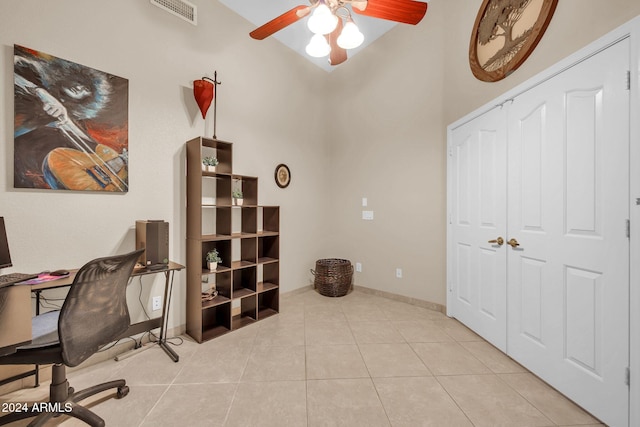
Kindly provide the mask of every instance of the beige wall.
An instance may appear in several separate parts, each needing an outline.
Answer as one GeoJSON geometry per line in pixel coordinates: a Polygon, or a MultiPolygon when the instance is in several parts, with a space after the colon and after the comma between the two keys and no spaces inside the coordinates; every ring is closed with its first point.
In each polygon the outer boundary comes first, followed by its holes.
{"type": "Polygon", "coordinates": [[[444,206],[445,200],[444,147],[445,130],[442,105],[444,100],[444,69],[441,63],[445,53],[444,10],[433,6],[420,26],[404,28],[398,26],[330,75],[331,89],[329,100],[331,131],[327,142],[330,148],[331,168],[330,197],[332,240],[327,253],[362,263],[363,271],[356,274],[356,283],[367,287],[444,304],[445,296],[444,280],[445,250],[444,206]],[[362,209],[374,211],[374,221],[365,221],[360,218],[362,209]],[[403,279],[395,279],[396,268],[403,269],[403,279]],[[362,197],[368,198],[368,208],[361,207],[362,197]]]}
{"type": "MultiPolygon", "coordinates": [[[[309,284],[314,260],[325,257],[344,257],[363,264],[363,272],[356,274],[356,284],[442,304],[445,300],[445,126],[640,13],[638,0],[562,0],[544,39],[523,67],[501,83],[489,84],[475,80],[468,69],[467,56],[469,34],[481,0],[432,0],[425,20],[416,27],[399,25],[331,74],[320,70],[272,38],[258,43],[246,36],[253,26],[214,0],[196,0],[200,19],[197,28],[150,5],[148,1],[4,0],[0,4],[0,65],[4,77],[0,102],[0,215],[7,217],[16,271],[75,267],[93,257],[133,249],[135,219],[165,219],[171,223],[171,258],[185,263],[184,141],[199,135],[212,133],[211,113],[206,124],[199,117],[190,92],[191,81],[218,70],[222,85],[219,92],[217,136],[234,142],[235,172],[260,177],[260,203],[281,205],[281,283],[284,293],[309,284]],[[131,189],[126,196],[12,189],[13,123],[12,44],[17,43],[124,77],[130,81],[129,126],[131,189]],[[293,178],[290,188],[279,190],[273,182],[273,168],[282,161],[290,166],[293,178]],[[361,220],[361,197],[367,197],[376,218],[371,222],[361,220]],[[395,279],[395,268],[403,268],[404,278],[395,279]]],[[[170,327],[184,324],[184,272],[177,277],[170,327]]],[[[143,287],[142,299],[160,293],[161,283],[143,287]]],[[[137,284],[130,289],[133,302],[137,299],[137,284]]],[[[140,308],[133,306],[134,318],[142,315],[140,308]]]]}
{"type": "MultiPolygon", "coordinates": [[[[324,142],[324,89],[326,73],[272,39],[258,42],[248,37],[253,25],[214,0],[196,0],[200,19],[196,27],[151,5],[149,1],[23,0],[0,1],[0,32],[2,89],[0,93],[0,212],[7,222],[14,267],[1,273],[78,267],[91,258],[131,250],[135,244],[134,226],[137,219],[164,219],[170,223],[170,257],[185,265],[185,211],[184,142],[197,136],[212,135],[212,109],[205,125],[192,97],[192,81],[217,71],[222,84],[218,93],[217,137],[234,143],[234,172],[259,178],[259,203],[281,206],[281,284],[283,293],[308,284],[313,261],[321,256],[320,246],[324,235],[328,168],[328,152],[324,142]],[[77,193],[58,191],[18,190],[13,189],[13,44],[19,44],[129,79],[130,190],[126,195],[77,193]],[[288,189],[280,190],[272,177],[278,163],[288,163],[294,180],[288,189]]],[[[170,326],[185,324],[184,285],[187,277],[184,272],[177,274],[170,326]]],[[[130,285],[130,307],[135,321],[143,315],[138,302],[139,283],[130,285]]],[[[142,301],[151,302],[149,295],[161,295],[163,282],[159,279],[143,286],[142,301]]]]}
{"type": "Polygon", "coordinates": [[[426,18],[416,27],[399,25],[330,76],[329,118],[331,122],[331,133],[328,140],[331,163],[331,227],[333,231],[329,253],[363,263],[363,273],[356,273],[356,284],[441,304],[446,302],[445,250],[446,204],[446,126],[519,84],[640,13],[640,3],[636,0],[561,0],[545,36],[528,60],[512,75],[500,82],[487,84],[474,78],[468,64],[469,36],[482,0],[431,0],[426,18]],[[361,209],[374,210],[374,221],[362,221],[361,209]],[[395,268],[403,268],[403,279],[395,279],[395,268]],[[368,197],[369,208],[361,208],[361,197],[368,197]]]}
{"type": "Polygon", "coordinates": [[[534,51],[521,67],[507,78],[495,83],[488,83],[477,80],[471,73],[468,64],[468,50],[470,34],[481,0],[433,0],[433,6],[442,5],[447,9],[447,27],[456,31],[448,31],[447,42],[447,55],[444,59],[444,65],[447,71],[445,75],[445,83],[447,94],[445,98],[444,110],[446,125],[454,121],[530,78],[610,31],[640,14],[640,1],[636,0],[559,0],[555,13],[545,34],[534,51]],[[471,2],[474,6],[468,7],[471,2]]]}

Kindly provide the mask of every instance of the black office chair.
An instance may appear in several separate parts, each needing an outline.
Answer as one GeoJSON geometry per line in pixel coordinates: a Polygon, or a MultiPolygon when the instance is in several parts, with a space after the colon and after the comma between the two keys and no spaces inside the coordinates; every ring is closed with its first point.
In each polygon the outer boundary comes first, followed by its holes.
{"type": "Polygon", "coordinates": [[[114,341],[126,331],[130,323],[130,319],[126,302],[126,287],[135,264],[144,249],[126,254],[96,259],[85,264],[77,273],[60,311],[49,312],[32,318],[32,343],[18,348],[16,352],[0,358],[0,365],[31,364],[53,364],[50,391],[50,405],[46,405],[47,412],[16,412],[0,417],[0,426],[22,419],[37,416],[29,425],[40,426],[56,414],[65,414],[79,419],[93,426],[105,426],[104,420],[94,413],[76,403],[88,397],[113,388],[117,388],[117,399],[127,395],[129,390],[124,379],[117,380],[93,386],[76,393],[66,379],[66,366],[75,367],[95,353],[103,346],[114,341]]]}

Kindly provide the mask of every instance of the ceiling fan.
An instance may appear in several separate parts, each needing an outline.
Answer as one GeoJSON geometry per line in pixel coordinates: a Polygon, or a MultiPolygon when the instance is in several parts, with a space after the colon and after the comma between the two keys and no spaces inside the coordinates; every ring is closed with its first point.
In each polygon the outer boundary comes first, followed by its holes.
{"type": "Polygon", "coordinates": [[[347,49],[355,48],[361,44],[364,38],[352,19],[350,10],[345,6],[350,5],[352,11],[360,15],[414,25],[418,24],[426,14],[427,8],[427,3],[411,0],[310,0],[310,6],[301,5],[293,8],[254,30],[249,34],[253,39],[261,40],[309,15],[308,27],[314,34],[306,50],[309,55],[319,57],[329,55],[329,63],[335,66],[347,60],[347,49]]]}

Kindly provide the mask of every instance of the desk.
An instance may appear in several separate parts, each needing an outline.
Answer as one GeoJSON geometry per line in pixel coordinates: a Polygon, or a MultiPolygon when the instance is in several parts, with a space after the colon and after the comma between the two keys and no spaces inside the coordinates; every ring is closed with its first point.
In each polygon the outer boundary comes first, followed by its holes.
{"type": "MultiPolygon", "coordinates": [[[[0,325],[4,325],[0,329],[0,356],[13,353],[15,352],[17,347],[30,343],[32,338],[31,321],[31,296],[29,287],[23,286],[10,285],[0,289],[0,325]]],[[[36,387],[39,383],[36,369],[28,371],[13,375],[5,379],[0,380],[0,386],[22,378],[35,375],[36,387]]]]}
{"type": "Polygon", "coordinates": [[[32,335],[31,328],[31,299],[29,289],[24,287],[12,285],[0,288],[0,325],[4,325],[0,329],[0,356],[13,353],[17,347],[30,343],[32,335]]]}
{"type": "MultiPolygon", "coordinates": [[[[164,297],[161,317],[150,319],[130,325],[128,329],[117,339],[121,339],[154,329],[160,328],[160,333],[158,341],[159,345],[174,362],[179,362],[179,357],[172,348],[169,347],[166,341],[167,328],[168,324],[168,312],[170,305],[173,283],[173,278],[174,272],[184,269],[184,266],[171,261],[166,267],[155,269],[144,268],[142,269],[134,269],[131,277],[143,276],[153,274],[164,273],[165,277],[165,282],[164,297]]],[[[70,286],[73,282],[77,270],[73,270],[68,277],[48,282],[31,285],[31,292],[35,293],[36,297],[36,315],[39,315],[39,302],[41,291],[70,286]]]]}

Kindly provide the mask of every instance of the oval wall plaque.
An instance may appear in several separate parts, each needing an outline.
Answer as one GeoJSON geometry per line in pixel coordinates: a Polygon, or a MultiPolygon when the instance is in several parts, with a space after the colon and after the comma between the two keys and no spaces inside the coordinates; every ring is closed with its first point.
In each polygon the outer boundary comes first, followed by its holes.
{"type": "Polygon", "coordinates": [[[519,67],[528,57],[535,48],[542,37],[551,19],[557,5],[558,0],[484,0],[478,12],[470,39],[469,58],[471,69],[475,77],[482,81],[493,82],[503,79],[519,67]]]}

